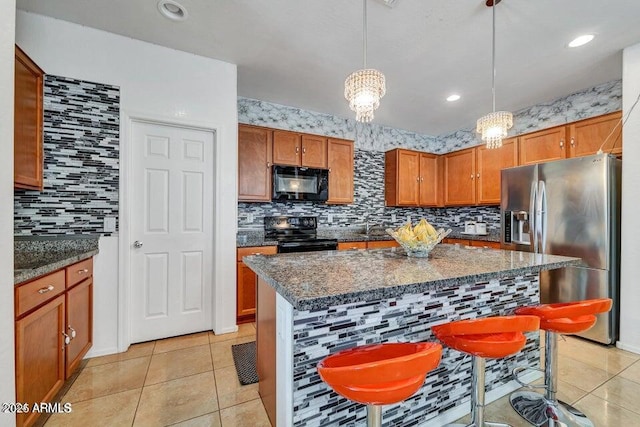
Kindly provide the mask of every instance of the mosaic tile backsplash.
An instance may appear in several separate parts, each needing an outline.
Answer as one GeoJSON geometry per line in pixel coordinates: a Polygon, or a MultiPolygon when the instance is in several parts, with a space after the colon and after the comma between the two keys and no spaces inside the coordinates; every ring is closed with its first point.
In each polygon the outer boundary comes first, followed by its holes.
{"type": "MultiPolygon", "coordinates": [[[[348,400],[336,394],[321,380],[317,372],[316,364],[331,353],[361,345],[384,342],[410,342],[435,341],[430,327],[449,321],[512,314],[516,307],[539,304],[539,284],[537,275],[467,284],[418,294],[410,294],[394,299],[369,301],[340,305],[325,309],[293,312],[293,426],[363,425],[367,414],[365,406],[348,400]]],[[[404,426],[425,425],[428,420],[449,409],[469,401],[471,382],[471,358],[459,352],[445,348],[439,366],[427,375],[426,381],[418,392],[402,403],[383,407],[383,425],[404,426]],[[462,362],[460,369],[454,369],[462,362]]],[[[491,390],[511,380],[511,370],[517,366],[539,367],[539,333],[529,333],[527,343],[523,350],[505,359],[486,359],[486,390],[491,390]]]]}
{"type": "MultiPolygon", "coordinates": [[[[355,141],[354,204],[341,206],[312,203],[238,203],[238,228],[262,228],[262,217],[272,215],[306,215],[319,216],[319,227],[333,227],[362,226],[367,218],[371,221],[399,227],[410,215],[412,219],[425,218],[439,227],[452,227],[461,226],[465,220],[477,220],[480,215],[488,224],[488,230],[499,230],[499,207],[467,207],[422,209],[416,208],[388,208],[384,206],[384,151],[399,147],[413,149],[440,154],[478,145],[478,140],[474,130],[470,128],[435,137],[373,124],[358,123],[354,120],[241,97],[237,99],[239,123],[250,124],[351,139],[355,141]]],[[[617,80],[557,99],[548,103],[536,105],[514,113],[514,127],[510,134],[520,134],[607,113],[621,109],[622,83],[617,80]]]]}
{"type": "Polygon", "coordinates": [[[105,217],[112,217],[118,220],[119,134],[120,91],[118,87],[61,77],[46,75],[44,89],[44,188],[42,192],[38,191],[15,190],[14,201],[14,234],[21,235],[100,234],[106,235],[103,222],[105,217]]]}

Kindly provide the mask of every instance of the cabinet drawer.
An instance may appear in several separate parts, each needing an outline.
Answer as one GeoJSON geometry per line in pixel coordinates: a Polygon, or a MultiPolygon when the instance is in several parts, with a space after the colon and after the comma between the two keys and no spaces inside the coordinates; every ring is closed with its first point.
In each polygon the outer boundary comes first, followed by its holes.
{"type": "Polygon", "coordinates": [[[40,278],[16,288],[15,293],[16,311],[15,315],[18,317],[39,305],[62,293],[65,289],[65,271],[61,270],[40,278]]]}
{"type": "Polygon", "coordinates": [[[241,261],[244,256],[254,255],[261,254],[268,255],[277,253],[277,246],[263,246],[261,247],[251,247],[237,248],[237,261],[241,261]]]}
{"type": "Polygon", "coordinates": [[[69,266],[65,268],[66,274],[66,287],[69,288],[87,278],[92,276],[93,270],[93,257],[69,266]]]}
{"type": "Polygon", "coordinates": [[[367,244],[367,248],[370,249],[390,248],[394,247],[398,247],[401,245],[394,240],[390,240],[392,241],[369,241],[367,244]]]}
{"type": "Polygon", "coordinates": [[[338,250],[352,250],[363,249],[367,249],[367,242],[361,242],[357,241],[355,242],[342,242],[338,243],[338,250]]]}

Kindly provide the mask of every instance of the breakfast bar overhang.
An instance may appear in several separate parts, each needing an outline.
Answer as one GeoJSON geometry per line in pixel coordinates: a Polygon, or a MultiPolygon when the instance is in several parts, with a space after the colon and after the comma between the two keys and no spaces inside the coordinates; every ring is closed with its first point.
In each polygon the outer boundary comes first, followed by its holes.
{"type": "MultiPolygon", "coordinates": [[[[410,258],[400,249],[337,251],[245,257],[244,262],[258,275],[257,330],[258,373],[260,394],[272,424],[280,426],[313,426],[363,423],[366,417],[365,406],[347,400],[333,392],[317,375],[316,364],[325,357],[340,350],[371,343],[433,341],[432,326],[455,320],[510,314],[518,307],[539,303],[539,272],[579,264],[578,258],[442,244],[436,247],[427,258],[410,258]]],[[[470,393],[470,358],[453,350],[445,349],[439,367],[430,373],[419,392],[402,403],[383,407],[383,422],[393,425],[437,425],[452,421],[467,413],[470,393]]],[[[525,348],[514,356],[503,359],[487,361],[486,376],[488,398],[497,398],[515,389],[509,374],[515,366],[539,367],[539,333],[530,333],[525,348]]]]}

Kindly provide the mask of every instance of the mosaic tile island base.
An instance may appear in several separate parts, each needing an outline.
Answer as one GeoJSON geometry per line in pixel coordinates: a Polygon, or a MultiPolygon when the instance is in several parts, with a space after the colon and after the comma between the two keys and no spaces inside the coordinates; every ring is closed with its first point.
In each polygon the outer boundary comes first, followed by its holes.
{"type": "MultiPolygon", "coordinates": [[[[337,251],[245,257],[244,262],[258,274],[258,369],[275,376],[275,399],[265,399],[267,387],[261,392],[266,408],[275,401],[277,425],[310,426],[346,425],[365,425],[366,407],[338,396],[317,375],[316,364],[325,357],[341,350],[372,343],[434,341],[431,326],[456,320],[512,314],[515,308],[539,303],[539,271],[579,264],[579,259],[566,257],[441,244],[434,249],[428,258],[408,258],[400,248],[375,250],[337,251]],[[270,367],[260,350],[266,344],[277,350],[270,367]]],[[[383,407],[383,424],[389,426],[422,426],[439,425],[455,420],[469,410],[471,359],[456,351],[444,349],[440,366],[430,373],[420,390],[405,402],[383,407]]],[[[529,332],[526,347],[513,356],[497,360],[487,359],[486,391],[505,394],[514,388],[509,374],[515,366],[539,367],[539,334],[529,332]]]]}

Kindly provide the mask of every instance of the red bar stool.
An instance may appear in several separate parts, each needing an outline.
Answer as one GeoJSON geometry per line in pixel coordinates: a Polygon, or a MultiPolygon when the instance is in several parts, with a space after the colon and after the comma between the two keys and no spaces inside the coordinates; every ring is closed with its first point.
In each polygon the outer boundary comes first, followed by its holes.
{"type": "Polygon", "coordinates": [[[607,312],[611,309],[612,300],[606,298],[567,303],[557,303],[521,308],[516,310],[517,314],[538,316],[540,320],[540,329],[545,330],[545,386],[531,386],[518,380],[518,373],[528,369],[523,367],[514,369],[514,376],[519,383],[528,388],[545,388],[545,395],[530,391],[520,391],[512,393],[510,397],[511,404],[518,414],[532,424],[539,426],[548,424],[587,427],[595,426],[583,413],[570,405],[556,399],[557,387],[557,334],[572,334],[586,331],[596,323],[596,314],[607,312]]]}
{"type": "Polygon", "coordinates": [[[442,348],[438,343],[426,342],[424,343],[388,343],[363,346],[338,352],[323,359],[318,365],[319,375],[335,392],[350,400],[367,405],[367,427],[381,426],[382,418],[381,405],[398,403],[413,395],[423,384],[427,374],[439,364],[442,348]]]}
{"type": "Polygon", "coordinates": [[[484,421],[485,393],[485,358],[503,358],[518,352],[525,346],[526,338],[523,332],[539,330],[539,318],[535,316],[500,316],[496,317],[457,321],[432,327],[432,330],[438,339],[451,348],[472,355],[471,408],[471,426],[484,427],[485,423],[496,426],[508,426],[508,424],[489,422],[484,421]]]}

